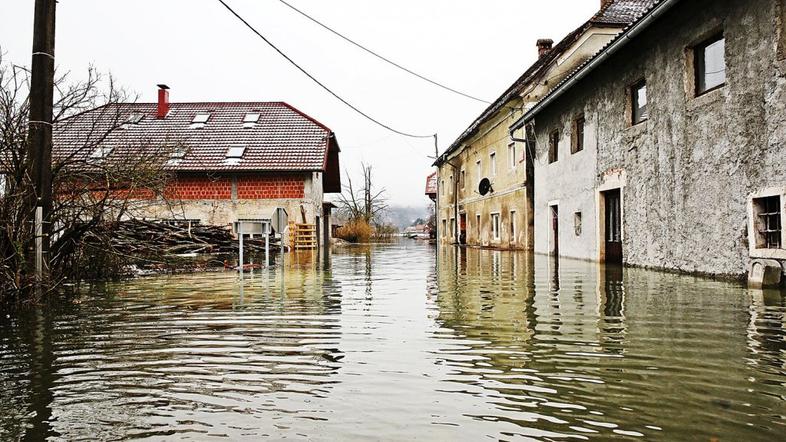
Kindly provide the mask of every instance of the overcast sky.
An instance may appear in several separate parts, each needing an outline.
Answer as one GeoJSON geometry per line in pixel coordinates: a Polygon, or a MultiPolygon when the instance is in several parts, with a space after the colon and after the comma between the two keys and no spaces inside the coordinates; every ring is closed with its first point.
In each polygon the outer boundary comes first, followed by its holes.
{"type": "MultiPolygon", "coordinates": [[[[342,151],[342,168],[357,176],[361,161],[373,165],[377,185],[385,187],[392,205],[425,206],[424,186],[434,155],[433,141],[408,139],[389,132],[360,117],[303,76],[228,13],[217,0],[60,0],[58,4],[56,56],[58,68],[81,77],[90,64],[113,75],[118,83],[139,95],[139,101],[156,101],[156,83],[169,84],[173,101],[286,101],[330,127],[337,135],[342,151]]],[[[346,35],[412,69],[468,93],[491,101],[497,97],[536,59],[535,41],[540,38],[560,39],[587,19],[599,8],[600,0],[406,0],[388,1],[350,0],[288,0],[289,2],[346,35]]],[[[420,134],[438,133],[442,152],[486,106],[429,85],[374,58],[303,18],[277,0],[226,0],[236,11],[310,72],[363,111],[400,130],[420,134]]],[[[32,44],[33,0],[0,0],[0,48],[8,61],[29,66],[32,44]]]]}

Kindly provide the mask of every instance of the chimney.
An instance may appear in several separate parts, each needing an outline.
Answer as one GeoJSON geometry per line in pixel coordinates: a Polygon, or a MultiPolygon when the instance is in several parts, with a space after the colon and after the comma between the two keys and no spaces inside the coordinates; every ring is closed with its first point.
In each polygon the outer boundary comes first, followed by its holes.
{"type": "Polygon", "coordinates": [[[169,112],[170,107],[169,96],[169,87],[164,84],[158,84],[159,89],[158,92],[158,98],[157,119],[164,119],[169,112]]]}
{"type": "Polygon", "coordinates": [[[539,58],[540,58],[547,54],[552,48],[553,40],[549,39],[538,39],[536,44],[538,49],[538,54],[539,58]]]}

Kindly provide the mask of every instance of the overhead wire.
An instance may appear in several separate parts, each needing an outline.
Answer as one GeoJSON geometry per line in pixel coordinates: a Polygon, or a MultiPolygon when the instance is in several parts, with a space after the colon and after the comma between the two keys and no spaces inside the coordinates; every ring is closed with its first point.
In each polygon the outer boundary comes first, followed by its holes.
{"type": "Polygon", "coordinates": [[[262,40],[302,73],[335,98],[354,111],[370,121],[390,131],[405,137],[425,139],[426,138],[434,138],[434,134],[426,135],[413,134],[398,130],[369,115],[350,103],[324,84],[297,63],[268,39],[223,0],[216,0],[220,3],[233,15],[262,40]]]}
{"type": "Polygon", "coordinates": [[[487,104],[491,104],[491,102],[447,86],[435,80],[433,80],[406,67],[384,56],[337,31],[284,0],[278,0],[283,4],[307,19],[351,44],[377,58],[395,67],[420,79],[440,88],[472,100],[487,104]]]}

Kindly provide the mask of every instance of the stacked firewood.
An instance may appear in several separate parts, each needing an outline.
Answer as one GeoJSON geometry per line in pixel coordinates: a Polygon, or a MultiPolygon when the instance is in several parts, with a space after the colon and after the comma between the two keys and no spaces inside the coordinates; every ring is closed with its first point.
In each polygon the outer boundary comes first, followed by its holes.
{"type": "MultiPolygon", "coordinates": [[[[109,246],[116,252],[136,256],[160,256],[158,257],[208,254],[217,255],[236,255],[238,251],[238,241],[227,227],[197,224],[174,224],[170,223],[140,220],[128,220],[107,225],[109,246]]],[[[249,254],[264,253],[265,247],[265,240],[263,236],[252,239],[245,237],[244,242],[244,251],[249,254]]],[[[279,250],[279,241],[271,238],[270,247],[271,252],[279,250]]]]}

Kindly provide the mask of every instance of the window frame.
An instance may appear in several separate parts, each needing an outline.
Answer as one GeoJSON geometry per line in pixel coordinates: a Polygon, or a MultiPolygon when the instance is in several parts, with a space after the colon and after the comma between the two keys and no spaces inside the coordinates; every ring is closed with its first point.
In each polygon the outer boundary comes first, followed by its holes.
{"type": "Polygon", "coordinates": [[[509,223],[510,227],[510,241],[512,242],[516,240],[516,214],[516,210],[511,210],[509,215],[510,215],[509,223]]]}
{"type": "Polygon", "coordinates": [[[694,96],[697,97],[701,96],[725,86],[728,79],[726,74],[728,66],[726,62],[725,35],[723,30],[714,34],[710,37],[692,47],[693,55],[693,60],[694,96]],[[706,72],[703,71],[706,58],[706,49],[719,41],[723,41],[724,48],[723,55],[723,74],[723,82],[708,88],[702,89],[702,78],[706,79],[706,72]]]}
{"type": "Polygon", "coordinates": [[[499,241],[501,238],[501,233],[500,214],[501,213],[497,212],[490,213],[492,238],[495,241],[499,241]]]}
{"type": "Polygon", "coordinates": [[[509,164],[510,170],[515,170],[517,162],[516,151],[516,142],[512,142],[508,144],[508,148],[509,164]]]}
{"type": "Polygon", "coordinates": [[[749,255],[751,258],[770,259],[777,259],[781,260],[786,259],[786,230],[784,230],[784,223],[786,220],[786,187],[772,187],[753,193],[748,196],[748,237],[749,255]],[[780,248],[769,248],[761,245],[761,234],[759,230],[759,216],[762,211],[760,201],[777,196],[780,205],[779,209],[780,215],[780,248]]]}
{"type": "Polygon", "coordinates": [[[641,79],[632,84],[629,89],[629,98],[631,106],[630,111],[630,120],[632,127],[645,122],[649,119],[649,100],[647,82],[645,78],[641,78],[641,79]],[[642,89],[644,89],[645,98],[646,102],[643,108],[636,105],[639,103],[638,92],[642,89]],[[642,110],[640,115],[637,114],[641,108],[642,110]]]}
{"type": "Polygon", "coordinates": [[[465,169],[462,168],[460,171],[460,177],[459,175],[460,183],[460,187],[462,190],[465,189],[466,179],[465,173],[465,169]]]}
{"type": "Polygon", "coordinates": [[[548,164],[554,163],[558,161],[559,153],[559,144],[560,132],[558,128],[549,133],[549,141],[548,148],[549,146],[548,157],[548,164]]]}
{"type": "Polygon", "coordinates": [[[495,177],[496,175],[497,170],[496,165],[496,153],[497,152],[493,151],[489,153],[490,165],[490,177],[495,177]]]}
{"type": "Polygon", "coordinates": [[[478,159],[476,162],[476,169],[478,182],[479,182],[483,179],[482,160],[478,159]]]}
{"type": "Polygon", "coordinates": [[[580,113],[582,114],[577,115],[574,121],[573,127],[574,131],[574,140],[571,151],[571,154],[575,154],[584,150],[585,143],[586,123],[586,119],[584,113],[580,113]]]}

